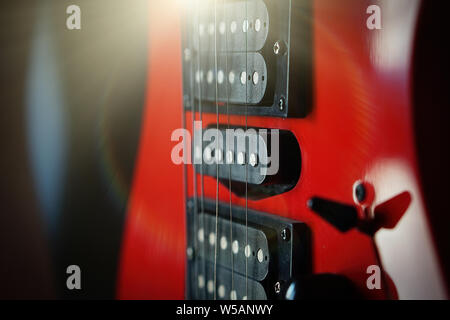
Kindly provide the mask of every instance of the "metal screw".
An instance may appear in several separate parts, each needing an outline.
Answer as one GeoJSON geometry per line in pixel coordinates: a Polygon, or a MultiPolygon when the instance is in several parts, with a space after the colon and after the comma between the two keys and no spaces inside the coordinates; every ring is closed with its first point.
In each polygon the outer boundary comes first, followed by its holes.
{"type": "Polygon", "coordinates": [[[355,196],[358,201],[359,202],[363,202],[366,198],[366,190],[365,186],[361,183],[359,183],[355,188],[355,196]]]}
{"type": "Polygon", "coordinates": [[[281,236],[283,241],[289,241],[290,239],[290,230],[287,228],[283,228],[281,232],[281,236]]]}
{"type": "Polygon", "coordinates": [[[187,255],[190,260],[192,259],[193,255],[193,249],[190,247],[188,247],[187,250],[187,255]]]}
{"type": "Polygon", "coordinates": [[[274,43],[274,45],[273,49],[275,54],[278,55],[280,50],[280,45],[278,41],[274,43]]]}
{"type": "Polygon", "coordinates": [[[280,282],[276,282],[274,286],[275,293],[278,294],[281,292],[281,286],[280,282]]]}
{"type": "Polygon", "coordinates": [[[285,105],[285,101],[283,97],[279,99],[278,106],[281,112],[282,110],[283,112],[285,105]]]}
{"type": "Polygon", "coordinates": [[[275,55],[280,55],[284,54],[285,50],[285,46],[283,41],[277,41],[274,43],[273,50],[275,55]]]}

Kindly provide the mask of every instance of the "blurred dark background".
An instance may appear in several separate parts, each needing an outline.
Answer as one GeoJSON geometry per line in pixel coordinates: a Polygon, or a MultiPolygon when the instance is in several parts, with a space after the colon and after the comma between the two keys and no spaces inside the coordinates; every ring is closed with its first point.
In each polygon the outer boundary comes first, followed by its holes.
{"type": "Polygon", "coordinates": [[[443,272],[446,278],[447,288],[450,288],[450,234],[448,230],[450,223],[449,206],[446,200],[450,192],[449,182],[450,178],[450,150],[449,146],[450,128],[449,122],[450,116],[450,97],[449,93],[450,81],[450,47],[443,42],[442,34],[447,33],[449,29],[446,14],[447,10],[443,10],[442,3],[437,1],[423,1],[417,31],[414,51],[412,92],[414,132],[416,141],[416,148],[419,168],[421,175],[421,185],[436,246],[439,251],[443,272]]]}
{"type": "Polygon", "coordinates": [[[11,0],[0,2],[0,270],[0,298],[114,298],[123,226],[139,138],[146,86],[148,51],[147,0],[79,0],[75,2],[62,0],[11,0]],[[72,264],[79,265],[82,273],[82,290],[69,291],[66,287],[66,267],[72,264]],[[69,31],[66,27],[66,7],[74,3],[81,7],[82,30],[69,31]]]}

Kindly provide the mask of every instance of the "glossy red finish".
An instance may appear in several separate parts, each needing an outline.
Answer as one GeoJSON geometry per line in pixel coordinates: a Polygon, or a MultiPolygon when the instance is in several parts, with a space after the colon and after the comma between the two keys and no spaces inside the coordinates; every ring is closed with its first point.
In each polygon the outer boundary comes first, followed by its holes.
{"type": "Polygon", "coordinates": [[[181,166],[175,166],[171,160],[171,134],[174,129],[182,127],[181,96],[181,65],[180,52],[181,44],[179,21],[177,17],[178,8],[169,1],[152,1],[150,7],[151,11],[150,20],[151,28],[150,32],[151,44],[158,43],[150,46],[149,84],[140,145],[126,223],[118,288],[118,298],[139,299],[182,299],[184,295],[185,221],[183,198],[183,170],[181,166]],[[166,29],[165,36],[161,38],[160,31],[166,29]]]}
{"type": "MultiPolygon", "coordinates": [[[[314,77],[315,99],[312,113],[304,119],[286,119],[262,117],[248,117],[248,126],[288,129],[295,134],[301,147],[303,160],[300,180],[294,189],[284,194],[259,201],[249,201],[248,207],[306,222],[312,230],[313,268],[315,273],[328,272],[343,274],[349,277],[368,298],[385,298],[383,290],[367,290],[366,283],[368,266],[377,263],[370,238],[356,231],[341,234],[308,210],[306,203],[311,196],[320,196],[347,203],[353,203],[353,184],[360,179],[374,187],[373,206],[389,199],[403,191],[410,192],[417,214],[426,218],[419,186],[411,119],[410,71],[411,43],[403,46],[387,56],[382,55],[391,49],[392,42],[385,30],[371,31],[366,28],[368,2],[357,0],[336,1],[332,0],[316,0],[314,7],[314,77]],[[385,167],[391,176],[408,177],[398,189],[392,187],[383,173],[385,167]]],[[[172,130],[182,127],[181,49],[180,38],[180,2],[166,1],[153,1],[151,16],[151,41],[148,96],[140,148],[124,238],[118,289],[118,298],[184,299],[185,245],[185,218],[183,190],[183,169],[170,161],[171,149],[176,143],[170,141],[172,130]]],[[[411,13],[411,20],[403,21],[404,29],[399,36],[414,39],[415,15],[411,13]]],[[[205,196],[215,199],[216,180],[205,176],[205,196]]],[[[203,114],[204,126],[216,122],[215,114],[203,114]]],[[[230,124],[244,124],[244,116],[230,116],[230,124]]],[[[219,191],[220,200],[228,201],[228,190],[221,185],[219,191]]],[[[192,171],[188,171],[188,191],[193,194],[192,171]]],[[[245,206],[245,200],[233,196],[233,204],[245,206]]],[[[387,10],[389,5],[383,0],[378,5],[387,10]]],[[[389,17],[385,16],[384,26],[389,25],[389,17]]],[[[226,116],[221,116],[220,121],[226,123],[226,116]]],[[[187,116],[187,123],[191,124],[191,115],[187,116]]],[[[390,275],[397,286],[396,278],[390,275]]]]}

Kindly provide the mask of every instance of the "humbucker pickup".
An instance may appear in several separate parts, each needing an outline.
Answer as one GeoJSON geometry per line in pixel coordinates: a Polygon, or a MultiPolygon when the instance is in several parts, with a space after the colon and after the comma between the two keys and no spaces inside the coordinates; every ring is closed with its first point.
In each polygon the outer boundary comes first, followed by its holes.
{"type": "Polygon", "coordinates": [[[185,109],[199,112],[201,104],[202,112],[256,115],[283,117],[306,117],[312,106],[313,77],[312,64],[313,51],[312,34],[312,0],[227,0],[223,1],[203,0],[193,0],[183,18],[184,27],[182,36],[183,56],[183,89],[185,109]]]}
{"type": "Polygon", "coordinates": [[[222,203],[218,204],[217,220],[215,202],[207,199],[202,203],[199,199],[195,200],[191,198],[188,202],[187,209],[188,242],[187,255],[188,262],[187,285],[187,298],[192,299],[263,299],[281,299],[286,286],[291,279],[310,272],[311,265],[310,252],[310,237],[309,230],[304,223],[243,208],[222,203]],[[216,280],[214,285],[214,274],[216,274],[216,280]]]}
{"type": "Polygon", "coordinates": [[[195,87],[202,83],[202,90],[194,90],[194,96],[196,100],[200,99],[208,101],[214,101],[216,96],[216,82],[215,78],[217,77],[217,97],[219,101],[227,101],[230,103],[245,103],[246,101],[250,104],[256,104],[262,101],[267,90],[267,67],[266,62],[260,53],[256,52],[252,53],[231,53],[228,55],[221,53],[217,55],[218,72],[215,71],[215,61],[214,56],[210,53],[202,55],[201,61],[202,67],[194,72],[195,87]],[[241,66],[247,64],[249,69],[253,70],[251,74],[241,70],[241,66]],[[251,77],[252,85],[246,86],[245,84],[251,77]],[[227,68],[228,72],[224,72],[227,68]]]}
{"type": "Polygon", "coordinates": [[[231,191],[240,196],[247,196],[252,199],[259,199],[283,193],[292,189],[298,182],[301,171],[301,152],[295,135],[287,130],[253,128],[229,127],[219,126],[219,131],[214,127],[209,127],[204,131],[196,130],[194,134],[194,145],[193,160],[196,172],[209,176],[216,177],[228,188],[232,185],[231,191]]]}

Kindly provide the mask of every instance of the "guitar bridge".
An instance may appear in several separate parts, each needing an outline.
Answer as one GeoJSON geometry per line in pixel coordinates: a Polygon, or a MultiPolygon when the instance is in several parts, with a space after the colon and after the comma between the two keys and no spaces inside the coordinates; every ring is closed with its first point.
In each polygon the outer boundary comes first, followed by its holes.
{"type": "Polygon", "coordinates": [[[257,300],[282,298],[289,280],[310,271],[309,229],[304,223],[260,212],[222,203],[218,203],[218,211],[216,216],[216,205],[214,201],[205,199],[203,203],[199,200],[189,199],[187,207],[188,230],[187,263],[187,269],[186,286],[188,299],[257,300]]]}

